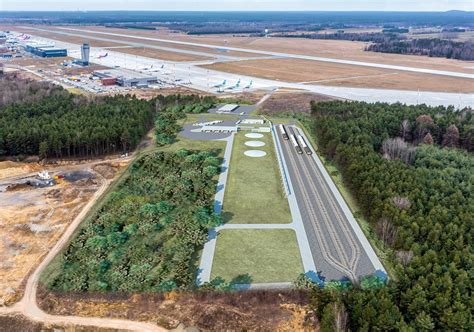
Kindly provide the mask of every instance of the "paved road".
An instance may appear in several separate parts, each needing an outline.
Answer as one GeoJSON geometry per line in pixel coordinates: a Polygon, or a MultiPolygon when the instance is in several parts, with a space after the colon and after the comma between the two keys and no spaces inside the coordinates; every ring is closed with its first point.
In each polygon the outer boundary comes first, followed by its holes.
{"type": "MultiPolygon", "coordinates": [[[[293,184],[293,190],[298,202],[316,268],[323,280],[350,280],[357,281],[362,276],[373,274],[377,270],[366,251],[370,249],[363,246],[352,226],[345,214],[343,208],[337,199],[320,169],[313,158],[305,154],[299,155],[290,142],[282,139],[281,135],[277,135],[288,167],[290,178],[293,184]]],[[[288,132],[293,133],[293,128],[287,127],[288,132]]],[[[381,268],[381,264],[376,262],[377,267],[381,268]]]]}
{"type": "MultiPolygon", "coordinates": [[[[160,42],[164,42],[178,45],[195,46],[214,49],[218,48],[223,50],[252,53],[257,53],[269,56],[273,56],[325,62],[344,64],[369,67],[405,71],[446,76],[474,79],[474,75],[466,73],[420,68],[392,65],[355,61],[321,57],[287,53],[266,51],[260,50],[241,48],[215,45],[192,42],[188,42],[158,38],[154,38],[139,36],[135,36],[127,34],[122,34],[107,32],[100,32],[86,29],[66,28],[61,28],[61,30],[73,31],[120,37],[132,38],[140,40],[146,40],[160,42]]],[[[58,32],[55,30],[37,29],[53,32],[58,32]]],[[[117,38],[114,40],[110,40],[117,42],[117,38]]]]}

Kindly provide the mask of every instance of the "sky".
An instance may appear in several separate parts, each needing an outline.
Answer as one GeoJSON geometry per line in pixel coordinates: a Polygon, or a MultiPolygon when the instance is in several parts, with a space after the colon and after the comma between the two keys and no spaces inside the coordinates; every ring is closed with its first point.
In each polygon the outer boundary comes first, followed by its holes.
{"type": "Polygon", "coordinates": [[[49,10],[67,10],[71,11],[78,10],[131,10],[206,11],[220,10],[224,11],[249,10],[255,11],[260,10],[287,10],[302,11],[306,10],[321,11],[351,11],[355,10],[394,11],[421,11],[474,10],[474,0],[468,0],[381,0],[217,0],[91,0],[0,0],[0,10],[20,10],[24,11],[49,10]]]}

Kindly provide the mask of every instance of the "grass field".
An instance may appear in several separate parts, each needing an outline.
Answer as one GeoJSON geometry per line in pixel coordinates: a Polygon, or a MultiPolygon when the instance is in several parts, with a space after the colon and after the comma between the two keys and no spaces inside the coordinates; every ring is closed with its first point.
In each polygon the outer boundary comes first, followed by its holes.
{"type": "Polygon", "coordinates": [[[287,200],[283,192],[283,188],[277,161],[275,154],[273,141],[270,133],[264,133],[263,139],[256,139],[264,142],[265,146],[257,148],[248,147],[244,143],[255,139],[245,138],[245,132],[239,132],[235,137],[230,166],[223,208],[223,216],[225,222],[240,224],[287,223],[291,223],[291,217],[287,200]],[[268,155],[258,158],[254,158],[244,155],[244,151],[255,149],[264,150],[268,155]]]}
{"type": "Polygon", "coordinates": [[[273,229],[267,230],[242,230],[232,229],[219,232],[211,275],[211,279],[220,276],[228,282],[243,275],[249,275],[251,283],[272,282],[290,282],[295,280],[300,273],[303,273],[303,268],[294,230],[277,230],[273,229]]]}

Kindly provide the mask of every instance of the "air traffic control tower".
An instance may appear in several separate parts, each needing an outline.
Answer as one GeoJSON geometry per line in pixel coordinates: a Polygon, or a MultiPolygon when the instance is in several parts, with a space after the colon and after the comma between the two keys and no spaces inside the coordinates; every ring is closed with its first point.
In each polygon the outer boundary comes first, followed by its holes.
{"type": "Polygon", "coordinates": [[[84,43],[81,47],[81,59],[82,65],[86,66],[89,65],[90,46],[88,43],[84,43]]]}

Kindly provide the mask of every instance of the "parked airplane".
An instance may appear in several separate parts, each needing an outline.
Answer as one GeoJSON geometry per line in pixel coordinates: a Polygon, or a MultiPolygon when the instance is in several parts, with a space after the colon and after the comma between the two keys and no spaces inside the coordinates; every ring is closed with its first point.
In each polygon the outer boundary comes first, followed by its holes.
{"type": "Polygon", "coordinates": [[[104,54],[99,54],[98,59],[100,59],[104,58],[108,56],[108,52],[104,54]]]}
{"type": "Polygon", "coordinates": [[[225,80],[221,83],[213,86],[215,88],[220,88],[226,85],[227,84],[227,80],[225,80]]]}
{"type": "Polygon", "coordinates": [[[237,88],[240,87],[241,79],[239,79],[234,86],[231,86],[226,89],[232,90],[237,88]]]}
{"type": "Polygon", "coordinates": [[[253,80],[251,80],[249,84],[246,86],[245,85],[245,89],[250,89],[251,88],[253,84],[253,80]]]}

